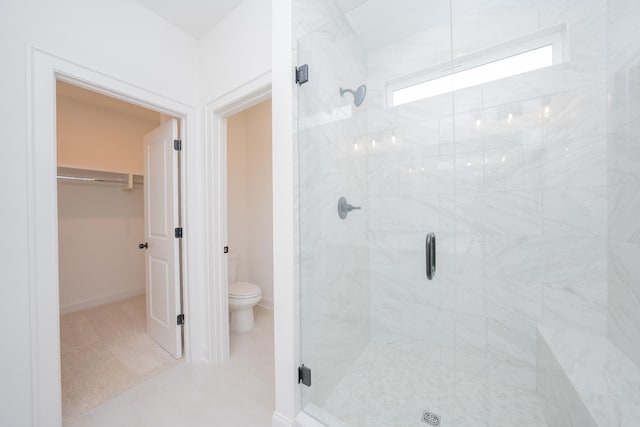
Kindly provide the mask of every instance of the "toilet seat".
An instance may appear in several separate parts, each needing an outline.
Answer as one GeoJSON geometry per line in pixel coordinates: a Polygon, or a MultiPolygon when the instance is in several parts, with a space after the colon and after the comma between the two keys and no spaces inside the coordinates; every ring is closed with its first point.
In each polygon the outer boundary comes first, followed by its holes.
{"type": "Polygon", "coordinates": [[[256,297],[261,294],[261,288],[257,285],[253,283],[249,282],[237,282],[229,285],[229,297],[236,298],[234,299],[252,298],[256,297]]]}

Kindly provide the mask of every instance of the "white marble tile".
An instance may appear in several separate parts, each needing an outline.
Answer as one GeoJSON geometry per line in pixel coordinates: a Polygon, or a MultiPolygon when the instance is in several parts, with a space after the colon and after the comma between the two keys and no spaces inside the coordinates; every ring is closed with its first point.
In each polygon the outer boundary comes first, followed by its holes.
{"type": "Polygon", "coordinates": [[[455,314],[449,310],[433,304],[425,304],[403,303],[403,336],[425,342],[429,342],[435,345],[451,349],[455,349],[455,314]]]}
{"type": "Polygon", "coordinates": [[[456,272],[464,274],[472,275],[472,277],[480,277],[484,275],[485,271],[485,238],[483,234],[468,234],[458,233],[455,235],[456,259],[456,272]]]}
{"type": "Polygon", "coordinates": [[[559,288],[577,285],[583,287],[605,289],[607,282],[607,241],[603,238],[582,238],[560,237],[549,237],[541,244],[545,247],[546,257],[544,272],[541,277],[542,283],[559,288]]]}
{"type": "Polygon", "coordinates": [[[473,356],[481,358],[485,356],[487,352],[488,340],[488,323],[487,318],[484,312],[479,315],[469,314],[459,311],[455,314],[455,350],[457,355],[463,353],[469,356],[473,356]]]}
{"type": "Polygon", "coordinates": [[[564,331],[544,328],[540,330],[538,343],[543,353],[539,373],[546,368],[550,370],[542,381],[547,383],[547,387],[540,388],[547,400],[555,393],[549,389],[552,382],[563,391],[563,400],[573,401],[572,406],[559,407],[551,401],[547,401],[547,409],[551,411],[565,410],[575,419],[581,419],[588,423],[588,413],[593,419],[593,423],[572,425],[607,425],[630,426],[635,424],[640,414],[640,368],[626,356],[605,337],[592,334],[568,333],[564,331]]]}
{"type": "Polygon", "coordinates": [[[612,70],[618,69],[620,66],[629,64],[630,59],[637,58],[637,50],[628,48],[630,41],[637,41],[640,30],[637,25],[637,20],[640,15],[640,6],[635,2],[630,2],[626,0],[611,0],[607,2],[608,34],[608,59],[612,70]]]}
{"type": "Polygon", "coordinates": [[[552,140],[544,140],[543,167],[544,175],[543,182],[544,188],[560,188],[601,187],[607,185],[607,162],[606,155],[607,139],[603,136],[587,137],[574,139],[552,140]]]}
{"type": "MultiPolygon", "coordinates": [[[[398,151],[381,154],[370,155],[368,166],[370,194],[381,196],[417,195],[423,197],[433,194],[452,194],[455,182],[452,156],[426,156],[423,151],[412,150],[410,151],[398,151]]],[[[376,139],[376,147],[381,143],[376,139]]],[[[438,151],[438,144],[434,147],[438,151]]]]}
{"type": "MultiPolygon", "coordinates": [[[[636,364],[640,363],[640,348],[638,341],[640,334],[640,294],[638,262],[640,235],[638,219],[640,179],[638,139],[640,135],[640,62],[637,21],[640,17],[640,8],[636,2],[614,0],[607,2],[608,34],[607,32],[609,101],[608,118],[610,134],[607,151],[608,161],[608,230],[609,234],[608,269],[608,331],[610,340],[636,364]]],[[[628,414],[613,396],[592,396],[588,399],[594,404],[594,413],[601,413],[603,407],[618,406],[620,419],[632,426],[632,417],[638,418],[638,414],[628,414]]]]}
{"type": "Polygon", "coordinates": [[[486,273],[488,278],[511,279],[525,281],[538,280],[544,277],[545,265],[547,257],[547,249],[543,238],[536,237],[486,236],[486,259],[491,261],[486,264],[486,273]]]}
{"type": "Polygon", "coordinates": [[[636,244],[614,241],[609,241],[608,297],[609,336],[613,343],[619,347],[626,355],[640,365],[640,317],[637,312],[640,305],[640,266],[638,262],[640,255],[640,246],[636,244]]]}
{"type": "Polygon", "coordinates": [[[637,167],[638,162],[640,162],[640,149],[637,143],[640,133],[640,117],[627,124],[622,125],[618,128],[609,136],[607,149],[608,161],[608,185],[640,185],[640,172],[637,167]]]}
{"type": "Polygon", "coordinates": [[[561,288],[553,286],[545,286],[543,296],[543,318],[542,323],[545,327],[558,328],[563,328],[599,334],[606,334],[607,328],[607,293],[606,288],[581,287],[577,285],[568,285],[561,288]]]}
{"type": "Polygon", "coordinates": [[[433,198],[414,196],[383,196],[379,197],[370,197],[369,202],[369,220],[375,225],[375,229],[382,231],[398,232],[424,230],[436,231],[440,229],[439,224],[439,202],[437,197],[433,198]]]}
{"type": "Polygon", "coordinates": [[[542,142],[541,122],[541,114],[544,108],[540,100],[533,99],[515,102],[473,111],[461,111],[456,109],[455,121],[456,153],[474,153],[493,150],[508,150],[525,145],[538,144],[542,142]],[[508,120],[511,113],[511,121],[508,120]]]}
{"type": "Polygon", "coordinates": [[[456,222],[458,231],[468,233],[507,234],[526,235],[540,235],[542,230],[542,193],[538,190],[498,192],[471,194],[461,194],[457,196],[456,222]]]}
{"type": "Polygon", "coordinates": [[[558,236],[589,237],[605,237],[607,233],[607,199],[606,188],[599,188],[576,190],[543,190],[543,226],[545,235],[558,236]]]}
{"type": "Polygon", "coordinates": [[[475,153],[464,153],[456,156],[455,163],[456,180],[455,182],[457,192],[461,194],[466,193],[475,193],[484,191],[485,187],[485,164],[483,152],[477,152],[475,153]]]}
{"type": "Polygon", "coordinates": [[[543,335],[538,330],[537,335],[537,394],[550,427],[577,426],[598,427],[574,388],[543,335]]]}
{"type": "Polygon", "coordinates": [[[378,339],[387,337],[402,336],[402,301],[385,297],[379,298],[372,291],[371,300],[371,339],[378,339]]]}
{"type": "Polygon", "coordinates": [[[502,43],[506,41],[519,38],[538,29],[538,11],[535,5],[525,1],[515,1],[494,0],[483,2],[478,2],[472,7],[466,7],[459,1],[452,1],[453,24],[452,29],[454,58],[476,52],[502,43]],[[468,31],[471,27],[474,31],[468,31]]]}
{"type": "Polygon", "coordinates": [[[490,319],[494,319],[505,322],[509,320],[518,319],[519,322],[524,322],[529,325],[536,325],[540,323],[542,318],[542,303],[543,285],[541,282],[533,280],[514,280],[497,278],[493,278],[487,281],[487,314],[490,319]]]}
{"type": "Polygon", "coordinates": [[[568,91],[553,94],[543,101],[545,110],[542,120],[544,141],[561,141],[567,139],[602,136],[607,133],[606,115],[602,113],[606,105],[606,84],[598,83],[590,86],[568,91]]]}
{"type": "Polygon", "coordinates": [[[532,368],[535,364],[535,323],[528,321],[520,316],[503,316],[502,319],[491,318],[488,323],[488,350],[492,358],[497,360],[516,365],[526,365],[532,368]]]}
{"type": "Polygon", "coordinates": [[[463,427],[471,425],[498,426],[510,426],[517,425],[542,427],[547,426],[534,393],[493,382],[483,374],[456,370],[454,366],[448,367],[434,361],[432,344],[404,341],[372,342],[325,402],[315,403],[316,408],[308,408],[321,420],[331,425],[346,426],[425,426],[420,420],[423,410],[428,410],[441,416],[442,425],[463,427]]]}

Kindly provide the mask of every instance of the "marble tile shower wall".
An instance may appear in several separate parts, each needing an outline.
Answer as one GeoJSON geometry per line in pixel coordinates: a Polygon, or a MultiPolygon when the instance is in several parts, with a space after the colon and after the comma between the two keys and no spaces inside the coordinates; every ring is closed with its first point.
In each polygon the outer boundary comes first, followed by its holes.
{"type": "Polygon", "coordinates": [[[490,380],[528,389],[535,390],[536,324],[605,334],[607,330],[607,239],[606,0],[490,0],[482,1],[452,0],[452,16],[430,17],[428,29],[367,52],[368,110],[368,139],[377,141],[368,145],[368,167],[371,306],[372,338],[379,340],[405,338],[430,342],[435,359],[463,371],[485,372],[490,380]],[[566,40],[571,58],[563,64],[390,109],[384,109],[383,82],[447,61],[514,39],[566,22],[566,40]],[[438,269],[436,280],[429,282],[424,277],[424,236],[434,230],[438,237],[438,269]]]}
{"type": "Polygon", "coordinates": [[[608,32],[609,122],[610,136],[608,148],[608,183],[609,283],[608,303],[609,335],[611,341],[636,363],[640,365],[640,263],[640,166],[640,31],[637,24],[640,20],[640,4],[631,1],[608,0],[608,32]]]}
{"type": "MultiPolygon", "coordinates": [[[[365,81],[365,63],[364,52],[345,21],[339,18],[331,20],[300,39],[298,45],[298,63],[310,65],[309,82],[299,88],[298,107],[299,124],[298,133],[299,166],[300,276],[302,361],[313,368],[315,386],[303,390],[303,407],[309,400],[320,406],[369,342],[369,314],[367,220],[366,212],[367,172],[366,157],[363,152],[353,148],[356,137],[366,132],[366,107],[355,108],[351,95],[340,97],[339,88],[356,88],[365,81]],[[340,220],[337,211],[337,201],[343,195],[350,203],[362,206],[362,210],[351,212],[346,220],[340,220]]],[[[322,20],[320,15],[310,20],[322,20]]],[[[322,14],[314,8],[313,13],[322,14]]]]}

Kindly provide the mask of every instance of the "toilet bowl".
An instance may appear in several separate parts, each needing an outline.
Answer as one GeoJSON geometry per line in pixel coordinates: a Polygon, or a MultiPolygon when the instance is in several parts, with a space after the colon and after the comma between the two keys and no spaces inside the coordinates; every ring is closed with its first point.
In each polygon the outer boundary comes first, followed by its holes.
{"type": "Polygon", "coordinates": [[[262,298],[262,290],[258,285],[250,282],[236,282],[237,274],[237,256],[230,255],[228,261],[229,285],[228,299],[230,315],[230,330],[237,332],[245,332],[251,330],[254,324],[254,307],[262,298]]]}
{"type": "Polygon", "coordinates": [[[230,330],[238,332],[245,332],[251,330],[254,324],[254,313],[253,308],[262,298],[262,292],[260,287],[254,283],[246,282],[237,282],[229,285],[229,308],[231,317],[230,322],[230,330]]]}

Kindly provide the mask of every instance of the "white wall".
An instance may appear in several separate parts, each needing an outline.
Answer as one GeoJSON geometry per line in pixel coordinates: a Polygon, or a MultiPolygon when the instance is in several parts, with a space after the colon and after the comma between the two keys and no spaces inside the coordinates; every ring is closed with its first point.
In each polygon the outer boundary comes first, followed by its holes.
{"type": "Polygon", "coordinates": [[[273,94],[272,103],[273,202],[274,278],[274,336],[275,370],[275,409],[271,423],[275,427],[292,426],[292,421],[299,409],[300,398],[299,394],[300,388],[296,383],[294,366],[299,362],[299,316],[297,302],[299,298],[294,279],[294,232],[295,228],[294,205],[294,157],[294,147],[293,118],[296,111],[294,107],[293,70],[292,0],[273,0],[272,15],[272,32],[273,36],[272,57],[273,94]]]}
{"type": "Polygon", "coordinates": [[[67,182],[61,181],[58,185],[59,288],[61,314],[145,293],[145,275],[144,252],[138,248],[138,243],[144,240],[144,193],[141,185],[136,185],[133,190],[124,190],[122,185],[113,184],[67,182]]]}
{"type": "MultiPolygon", "coordinates": [[[[2,352],[0,359],[3,380],[0,386],[0,409],[4,424],[24,426],[40,423],[58,424],[55,420],[33,420],[31,363],[32,355],[30,301],[29,245],[28,192],[26,177],[27,163],[30,159],[26,142],[29,136],[27,127],[28,73],[30,61],[29,47],[34,46],[85,67],[187,106],[198,105],[199,99],[210,100],[270,71],[271,65],[271,1],[249,0],[234,11],[199,43],[191,37],[135,2],[128,0],[101,1],[97,0],[3,0],[0,16],[0,55],[3,59],[2,78],[0,82],[0,114],[3,118],[3,155],[0,161],[0,194],[5,201],[12,201],[0,213],[3,224],[8,224],[0,246],[1,267],[3,272],[0,290],[0,310],[6,318],[12,319],[12,326],[3,332],[3,341],[11,344],[12,352],[2,352]]],[[[193,178],[203,173],[202,164],[193,164],[187,174],[193,178]]],[[[190,205],[191,211],[202,210],[200,205],[190,205]]],[[[192,179],[190,187],[202,185],[192,179]]]]}
{"type": "Polygon", "coordinates": [[[238,256],[238,281],[249,281],[257,284],[262,288],[264,305],[272,308],[273,302],[272,192],[271,149],[271,101],[266,101],[230,117],[227,122],[227,154],[228,188],[227,192],[228,208],[228,239],[230,252],[238,256]]]}
{"type": "MultiPolygon", "coordinates": [[[[136,185],[133,190],[125,190],[123,185],[58,181],[58,220],[59,292],[61,314],[144,293],[145,288],[144,253],[137,246],[144,238],[144,193],[142,185],[136,185]]],[[[81,168],[128,172],[144,174],[143,147],[143,136],[159,126],[160,114],[153,111],[127,105],[104,96],[89,94],[80,89],[59,82],[57,86],[56,119],[58,164],[76,166],[81,168]]]]}
{"type": "Polygon", "coordinates": [[[81,167],[82,168],[131,173],[144,175],[143,136],[160,125],[160,113],[128,105],[97,94],[89,99],[84,99],[69,93],[68,85],[58,82],[58,87],[56,107],[57,159],[58,165],[81,167]]]}
{"type": "MultiPolygon", "coordinates": [[[[0,247],[0,267],[3,271],[0,289],[0,310],[11,322],[11,327],[5,328],[2,336],[3,342],[10,343],[11,351],[4,351],[0,356],[2,379],[0,386],[0,409],[3,425],[28,426],[33,424],[31,362],[32,358],[28,252],[27,186],[26,175],[28,157],[27,148],[27,76],[29,56],[28,48],[31,44],[65,58],[145,89],[189,105],[197,105],[197,42],[139,5],[130,1],[66,0],[51,1],[37,0],[3,0],[0,15],[0,55],[3,59],[2,79],[0,79],[0,113],[3,125],[3,155],[0,160],[0,191],[3,201],[0,217],[7,226],[0,247]]],[[[42,425],[56,425],[56,420],[41,420],[42,425]]]]}
{"type": "Polygon", "coordinates": [[[272,126],[271,101],[269,100],[255,106],[246,111],[247,139],[247,175],[248,179],[247,196],[247,206],[249,215],[248,232],[249,281],[260,285],[263,293],[263,305],[273,307],[273,247],[272,230],[273,226],[272,197],[272,126]]]}
{"type": "Polygon", "coordinates": [[[269,18],[271,14],[271,0],[246,0],[211,30],[199,41],[200,63],[200,80],[201,100],[205,102],[211,101],[271,70],[271,22],[269,18]]]}
{"type": "Polygon", "coordinates": [[[239,113],[228,118],[227,123],[227,238],[230,254],[237,256],[237,274],[236,281],[248,281],[247,229],[247,132],[244,113],[239,113]]]}

